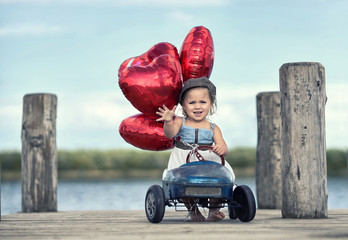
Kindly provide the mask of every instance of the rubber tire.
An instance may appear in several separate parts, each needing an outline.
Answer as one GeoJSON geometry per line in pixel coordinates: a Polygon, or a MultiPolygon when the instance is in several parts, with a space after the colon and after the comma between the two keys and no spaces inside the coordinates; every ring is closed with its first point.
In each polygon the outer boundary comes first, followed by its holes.
{"type": "Polygon", "coordinates": [[[248,186],[244,185],[239,185],[241,186],[236,187],[234,191],[233,200],[238,203],[242,207],[236,207],[234,210],[236,215],[239,219],[240,221],[244,222],[248,222],[254,219],[256,212],[256,205],[254,196],[251,190],[248,186]]]}
{"type": "MultiPolygon", "coordinates": [[[[235,212],[235,206],[234,208],[235,203],[233,202],[233,191],[231,195],[232,199],[232,200],[229,204],[228,209],[229,218],[233,220],[237,219],[238,218],[235,212]]],[[[237,185],[235,185],[234,184],[233,189],[235,189],[237,185]]]]}
{"type": "Polygon", "coordinates": [[[165,209],[165,199],[163,190],[161,186],[157,185],[152,185],[148,190],[146,194],[145,201],[145,210],[148,221],[152,223],[158,223],[162,221],[164,215],[165,209]]]}
{"type": "Polygon", "coordinates": [[[235,212],[235,207],[231,207],[229,206],[228,208],[229,218],[235,220],[233,219],[237,219],[238,218],[235,212]]]}

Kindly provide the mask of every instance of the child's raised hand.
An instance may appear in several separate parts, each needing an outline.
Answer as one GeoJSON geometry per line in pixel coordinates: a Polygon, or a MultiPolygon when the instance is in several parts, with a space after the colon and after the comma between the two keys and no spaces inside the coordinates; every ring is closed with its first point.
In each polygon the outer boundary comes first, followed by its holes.
{"type": "Polygon", "coordinates": [[[173,120],[173,115],[174,117],[175,111],[177,106],[175,105],[172,110],[168,109],[164,104],[161,109],[161,107],[159,107],[159,111],[155,113],[161,117],[157,119],[155,120],[157,121],[162,121],[169,122],[173,120]]]}

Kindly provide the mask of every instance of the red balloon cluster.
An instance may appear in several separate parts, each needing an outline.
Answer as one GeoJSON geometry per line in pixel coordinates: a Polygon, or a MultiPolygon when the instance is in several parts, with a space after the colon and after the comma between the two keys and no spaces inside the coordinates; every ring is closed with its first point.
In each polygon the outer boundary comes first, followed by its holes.
{"type": "Polygon", "coordinates": [[[174,140],[165,137],[163,131],[163,123],[156,121],[158,108],[164,104],[170,109],[178,103],[178,98],[183,84],[187,79],[205,76],[209,78],[212,70],[214,59],[214,47],[212,37],[209,30],[201,25],[193,28],[186,37],[181,47],[180,56],[175,46],[169,43],[163,42],[157,44],[141,55],[127,59],[120,66],[118,71],[119,85],[126,98],[130,101],[132,105],[142,113],[123,120],[119,128],[120,135],[129,143],[136,147],[147,150],[159,151],[172,148],[174,144],[174,140]]]}

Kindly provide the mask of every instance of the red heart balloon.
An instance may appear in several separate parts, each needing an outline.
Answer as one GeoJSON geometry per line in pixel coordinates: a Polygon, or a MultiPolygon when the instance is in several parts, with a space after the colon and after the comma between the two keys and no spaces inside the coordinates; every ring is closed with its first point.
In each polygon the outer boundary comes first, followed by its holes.
{"type": "Polygon", "coordinates": [[[177,104],[178,98],[183,84],[180,63],[176,58],[168,54],[164,54],[155,58],[149,65],[143,66],[131,66],[124,69],[123,71],[119,72],[119,85],[124,95],[132,104],[136,108],[140,111],[149,115],[156,116],[156,112],[160,106],[164,104],[170,109],[177,104]]]}
{"type": "Polygon", "coordinates": [[[125,69],[130,66],[136,66],[140,65],[141,66],[145,66],[152,62],[155,58],[163,54],[167,54],[171,55],[177,59],[179,62],[179,55],[176,47],[173,45],[169,43],[165,42],[162,42],[157,44],[152,47],[146,52],[143,54],[139,56],[130,58],[124,61],[120,66],[119,70],[119,74],[125,69]]]}
{"type": "Polygon", "coordinates": [[[182,66],[183,81],[185,82],[187,79],[200,77],[205,76],[209,78],[211,74],[213,66],[214,58],[214,46],[212,37],[210,31],[206,28],[202,26],[197,26],[190,30],[183,43],[181,47],[180,54],[181,68],[182,66]]]}
{"type": "Polygon", "coordinates": [[[158,151],[170,149],[174,146],[174,140],[166,138],[163,131],[163,122],[157,122],[155,117],[148,116],[144,114],[138,114],[127,118],[122,121],[119,128],[119,132],[123,139],[127,142],[134,146],[145,150],[149,150],[158,151]]]}

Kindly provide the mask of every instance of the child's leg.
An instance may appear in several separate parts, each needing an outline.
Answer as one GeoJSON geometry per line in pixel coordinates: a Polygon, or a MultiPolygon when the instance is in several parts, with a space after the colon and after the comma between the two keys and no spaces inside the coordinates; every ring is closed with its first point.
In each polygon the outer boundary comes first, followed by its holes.
{"type": "Polygon", "coordinates": [[[199,222],[206,221],[206,219],[201,213],[198,208],[196,204],[195,205],[192,199],[183,199],[183,201],[185,205],[190,213],[190,217],[192,221],[199,222]]]}
{"type": "Polygon", "coordinates": [[[222,203],[220,199],[210,199],[210,205],[209,212],[208,216],[207,221],[216,221],[223,220],[225,218],[225,214],[221,212],[220,213],[220,208],[222,203]]]}

